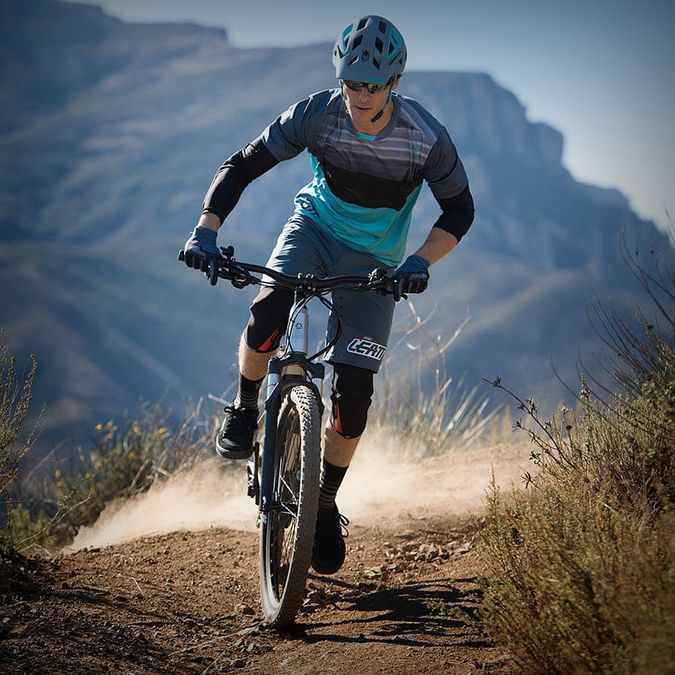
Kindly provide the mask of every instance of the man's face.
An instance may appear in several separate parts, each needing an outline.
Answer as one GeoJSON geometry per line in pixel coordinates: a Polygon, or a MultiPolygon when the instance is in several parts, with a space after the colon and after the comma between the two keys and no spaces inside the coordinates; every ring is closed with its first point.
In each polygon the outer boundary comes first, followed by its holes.
{"type": "MultiPolygon", "coordinates": [[[[342,84],[342,89],[343,95],[348,112],[355,125],[364,124],[368,124],[375,115],[380,112],[385,105],[390,91],[388,86],[384,91],[372,94],[367,91],[366,87],[361,87],[360,91],[354,91],[342,84]]],[[[398,78],[392,85],[391,90],[395,90],[398,84],[398,78]]]]}

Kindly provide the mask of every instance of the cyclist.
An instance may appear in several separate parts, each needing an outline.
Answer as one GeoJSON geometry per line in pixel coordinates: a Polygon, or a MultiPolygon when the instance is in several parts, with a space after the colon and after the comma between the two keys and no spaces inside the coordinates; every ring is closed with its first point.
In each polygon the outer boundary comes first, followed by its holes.
{"type": "MultiPolygon", "coordinates": [[[[396,27],[384,17],[368,15],[348,25],[338,36],[332,55],[339,87],[316,93],[293,105],[244,148],[232,155],[219,169],[205,197],[202,214],[184,249],[187,266],[199,268],[203,260],[220,255],[216,243],[218,228],[234,207],[247,184],[281,162],[308,150],[314,179],[296,194],[294,212],[281,233],[267,265],[284,274],[312,273],[321,276],[368,274],[374,267],[385,267],[395,278],[395,295],[335,291],[332,299],[344,322],[343,336],[325,357],[333,366],[331,419],[325,429],[318,519],[311,565],[318,573],[331,574],[339,570],[345,559],[344,526],[347,522],[337,508],[335,497],[364,430],[373,391],[373,375],[377,373],[387,345],[395,302],[404,293],[421,293],[427,288],[430,267],[454,248],[473,222],[474,207],[465,171],[446,129],[415,100],[395,94],[406,63],[406,44],[396,27]],[[422,246],[402,263],[412,210],[424,180],[428,183],[442,211],[422,246]]],[[[232,405],[228,405],[217,441],[217,453],[228,459],[247,459],[252,453],[253,437],[257,427],[258,396],[269,358],[277,351],[294,297],[289,290],[264,288],[252,302],[249,321],[240,340],[238,393],[232,405]]],[[[328,318],[331,335],[335,317],[328,318]]]]}

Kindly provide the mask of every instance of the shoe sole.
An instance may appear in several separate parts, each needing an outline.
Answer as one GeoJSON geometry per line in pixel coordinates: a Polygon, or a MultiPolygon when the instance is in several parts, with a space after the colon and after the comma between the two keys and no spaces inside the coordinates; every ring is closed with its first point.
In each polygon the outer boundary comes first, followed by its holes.
{"type": "Polygon", "coordinates": [[[346,546],[342,546],[342,558],[339,562],[332,566],[318,564],[315,560],[313,554],[310,563],[313,569],[318,573],[324,575],[331,575],[337,573],[341,569],[344,564],[346,557],[346,546]]]}
{"type": "Polygon", "coordinates": [[[319,574],[324,575],[331,575],[336,573],[343,567],[344,561],[341,562],[337,567],[331,568],[322,567],[316,564],[312,558],[311,565],[314,571],[319,574]]]}
{"type": "Polygon", "coordinates": [[[245,450],[229,448],[224,447],[216,440],[216,452],[222,459],[241,460],[250,458],[253,453],[253,447],[245,450]]]}

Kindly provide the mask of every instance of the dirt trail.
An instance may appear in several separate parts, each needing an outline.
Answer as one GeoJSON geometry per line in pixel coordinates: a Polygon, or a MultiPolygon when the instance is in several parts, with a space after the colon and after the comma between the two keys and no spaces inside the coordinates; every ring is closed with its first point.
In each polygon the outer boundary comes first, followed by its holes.
{"type": "MultiPolygon", "coordinates": [[[[412,502],[394,518],[385,518],[383,507],[392,500],[375,498],[369,509],[357,499],[347,498],[355,510],[344,509],[352,518],[347,563],[334,577],[310,576],[306,600],[295,628],[283,634],[261,627],[258,601],[257,532],[219,527],[146,536],[110,546],[89,548],[48,560],[30,559],[0,575],[0,672],[66,672],[165,673],[238,672],[255,673],[514,673],[508,658],[490,645],[471,620],[480,604],[479,581],[484,569],[476,546],[480,515],[471,515],[447,494],[439,501],[438,488],[447,472],[446,460],[425,460],[409,471],[411,484],[419,480],[434,497],[412,502]]],[[[522,464],[523,453],[495,449],[464,457],[462,466],[494,466],[502,482],[509,482],[522,464]]],[[[468,511],[481,509],[474,502],[468,511]]]]}

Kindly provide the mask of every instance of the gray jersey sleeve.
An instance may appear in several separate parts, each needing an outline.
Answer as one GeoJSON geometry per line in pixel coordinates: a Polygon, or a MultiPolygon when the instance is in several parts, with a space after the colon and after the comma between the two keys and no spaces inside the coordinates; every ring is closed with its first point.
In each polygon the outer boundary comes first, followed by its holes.
{"type": "Polygon", "coordinates": [[[321,114],[324,112],[331,97],[332,91],[323,91],[312,95],[295,104],[283,113],[262,132],[261,138],[266,147],[277,160],[281,161],[293,158],[305,149],[311,146],[317,129],[321,114]]]}
{"type": "Polygon", "coordinates": [[[423,177],[428,183],[437,200],[446,199],[456,196],[466,188],[468,184],[467,175],[453,143],[444,127],[440,132],[437,139],[432,148],[423,169],[423,177]]]}

